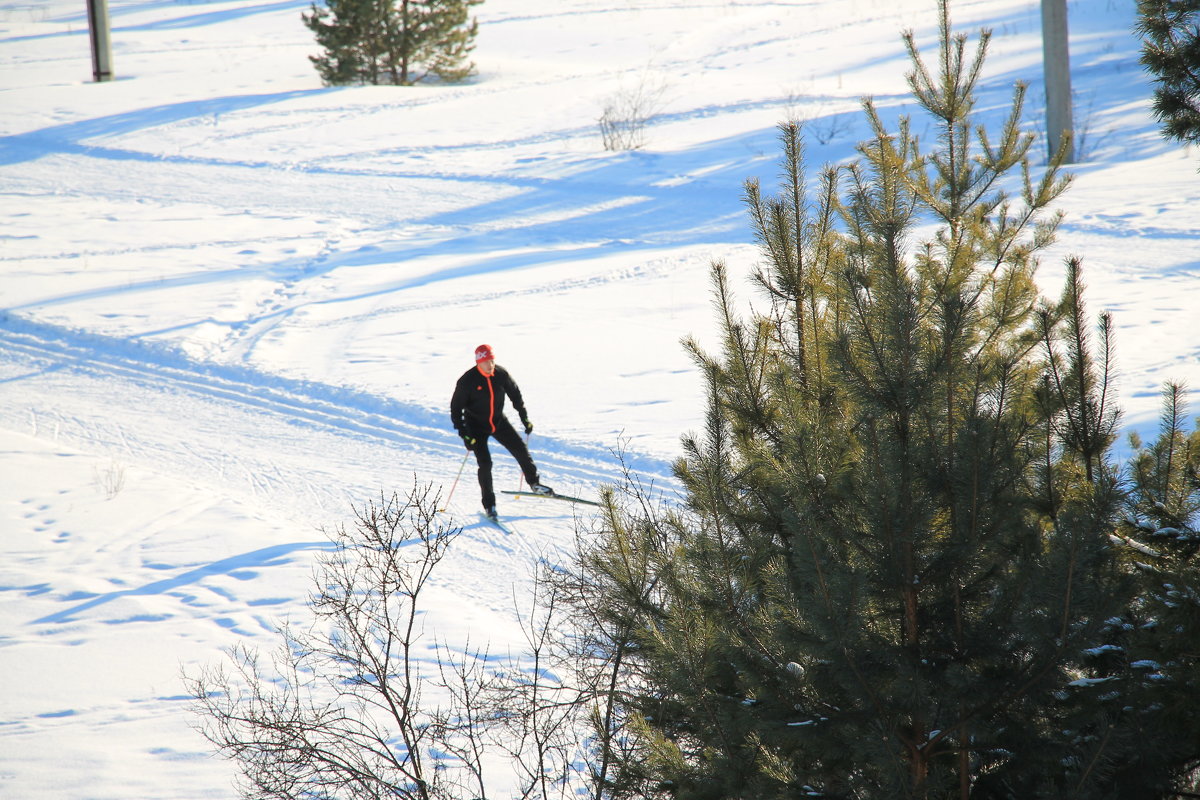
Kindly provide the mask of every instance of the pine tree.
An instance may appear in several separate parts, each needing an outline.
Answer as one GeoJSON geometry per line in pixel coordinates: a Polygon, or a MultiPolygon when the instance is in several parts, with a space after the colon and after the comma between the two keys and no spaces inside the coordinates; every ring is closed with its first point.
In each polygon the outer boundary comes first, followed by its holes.
{"type": "Polygon", "coordinates": [[[312,4],[311,14],[302,14],[303,22],[314,32],[317,42],[325,51],[323,55],[309,57],[326,85],[341,85],[353,83],[376,84],[381,82],[384,55],[378,32],[385,27],[385,16],[389,3],[385,0],[326,0],[325,8],[312,4]]]}
{"type": "Polygon", "coordinates": [[[1200,142],[1200,0],[1138,0],[1138,18],[1137,31],[1142,37],[1142,63],[1156,80],[1153,108],[1165,136],[1187,143],[1200,142]]]}
{"type": "Polygon", "coordinates": [[[353,83],[411,85],[433,76],[447,82],[463,81],[474,71],[474,64],[468,60],[478,28],[477,20],[469,19],[469,9],[484,0],[327,0],[324,8],[313,4],[310,13],[302,15],[305,23],[314,33],[325,53],[310,58],[327,86],[353,83]]]}
{"type": "Polygon", "coordinates": [[[1111,724],[1102,686],[1116,677],[1101,654],[1131,593],[1110,539],[1119,511],[1119,481],[1109,456],[1117,418],[1110,399],[1111,335],[1103,323],[1097,338],[1088,325],[1079,262],[1071,261],[1067,288],[1058,303],[1040,299],[1033,280],[1038,253],[1051,242],[1059,218],[1049,208],[1067,185],[1055,160],[1036,181],[1026,158],[1033,137],[1021,132],[1022,85],[995,140],[972,114],[989,36],[984,32],[973,55],[950,27],[947,1],[941,0],[941,47],[931,70],[907,33],[913,95],[937,132],[934,146],[923,150],[906,118],[891,132],[870,100],[863,104],[874,134],[848,169],[825,169],[814,197],[806,187],[800,126],[783,125],[783,193],[768,199],[752,181],[745,195],[765,262],[755,277],[766,307],[740,316],[725,266],[712,269],[723,350],[715,356],[688,344],[709,385],[704,435],[687,438],[676,471],[686,488],[687,508],[674,516],[616,525],[596,545],[590,567],[603,572],[613,619],[637,619],[622,647],[627,664],[620,704],[636,747],[620,761],[611,796],[906,798],[1107,797],[1128,743],[1111,724]],[[626,551],[646,565],[631,578],[626,551]],[[918,224],[935,228],[928,241],[917,241],[918,224]]]}
{"type": "Polygon", "coordinates": [[[1155,775],[1165,796],[1196,796],[1200,791],[1200,643],[1200,419],[1187,431],[1184,387],[1178,383],[1165,385],[1158,437],[1146,445],[1135,434],[1131,437],[1135,455],[1131,465],[1131,489],[1121,533],[1128,545],[1129,561],[1140,582],[1139,601],[1121,620],[1123,636],[1116,640],[1111,657],[1124,667],[1126,685],[1123,712],[1144,740],[1156,743],[1152,749],[1142,749],[1132,767],[1142,775],[1155,775]]]}

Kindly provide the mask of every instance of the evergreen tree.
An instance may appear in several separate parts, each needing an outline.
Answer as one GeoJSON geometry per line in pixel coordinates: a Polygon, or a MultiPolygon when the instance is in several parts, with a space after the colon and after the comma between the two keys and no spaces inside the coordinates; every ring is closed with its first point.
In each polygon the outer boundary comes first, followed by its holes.
{"type": "Polygon", "coordinates": [[[1113,778],[1133,744],[1112,722],[1103,686],[1119,677],[1103,655],[1131,592],[1111,543],[1120,504],[1118,477],[1108,457],[1117,417],[1109,397],[1111,338],[1106,323],[1094,337],[1087,320],[1078,261],[1070,262],[1067,288],[1058,303],[1039,299],[1033,280],[1038,252],[1051,242],[1058,218],[1049,208],[1067,184],[1056,159],[1035,182],[1026,157],[1033,137],[1020,132],[1021,85],[995,141],[972,113],[989,34],[968,54],[966,38],[951,33],[947,0],[941,0],[941,45],[932,71],[907,33],[913,94],[938,134],[931,149],[922,149],[905,118],[890,132],[872,102],[864,104],[874,134],[845,173],[827,168],[810,197],[798,125],[782,126],[784,193],[769,199],[751,182],[746,199],[765,261],[755,278],[767,305],[739,316],[725,267],[715,264],[712,275],[724,349],[716,356],[689,345],[707,380],[709,400],[703,436],[688,438],[676,470],[687,491],[687,508],[676,514],[614,522],[584,561],[605,591],[626,670],[618,699],[627,747],[608,786],[610,796],[905,798],[1115,797],[1113,778]],[[918,224],[936,229],[926,242],[916,242],[918,224]]]}
{"type": "Polygon", "coordinates": [[[480,4],[484,0],[327,0],[324,7],[313,4],[310,13],[301,16],[326,52],[310,58],[327,86],[353,83],[411,85],[433,76],[448,82],[463,81],[474,71],[474,64],[467,60],[478,29],[477,21],[469,18],[470,7],[480,4]]]}
{"type": "Polygon", "coordinates": [[[387,0],[326,0],[325,7],[312,5],[311,14],[302,15],[303,21],[314,33],[318,44],[324,48],[324,55],[309,57],[326,85],[341,85],[353,83],[379,84],[383,69],[383,50],[378,32],[385,27],[384,18],[388,4],[387,0]]]}
{"type": "Polygon", "coordinates": [[[1200,423],[1187,432],[1183,386],[1169,383],[1163,391],[1163,411],[1157,439],[1146,445],[1135,435],[1131,437],[1135,453],[1131,470],[1131,489],[1121,533],[1130,547],[1129,560],[1140,581],[1139,602],[1121,619],[1124,634],[1111,656],[1126,668],[1123,712],[1146,740],[1155,742],[1155,748],[1141,754],[1132,768],[1157,776],[1165,796],[1200,796],[1200,601],[1200,423]]]}
{"type": "Polygon", "coordinates": [[[1187,143],[1200,142],[1200,0],[1138,0],[1138,18],[1137,31],[1142,38],[1142,63],[1154,78],[1157,85],[1154,94],[1153,109],[1165,136],[1187,143]]]}

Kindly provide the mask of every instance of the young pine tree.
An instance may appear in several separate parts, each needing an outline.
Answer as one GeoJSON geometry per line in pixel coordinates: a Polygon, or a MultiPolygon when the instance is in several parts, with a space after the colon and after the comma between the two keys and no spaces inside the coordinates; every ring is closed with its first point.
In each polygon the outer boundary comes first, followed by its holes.
{"type": "Polygon", "coordinates": [[[1128,759],[1141,776],[1154,776],[1161,796],[1200,797],[1200,547],[1200,419],[1187,431],[1184,386],[1169,383],[1163,390],[1163,411],[1157,438],[1147,445],[1133,435],[1132,485],[1121,533],[1129,545],[1129,562],[1139,580],[1139,602],[1121,619],[1123,635],[1112,656],[1125,670],[1121,712],[1128,726],[1136,728],[1143,740],[1155,743],[1128,759]]]}
{"type": "Polygon", "coordinates": [[[1142,63],[1154,78],[1156,85],[1153,104],[1154,112],[1165,136],[1186,143],[1200,142],[1200,3],[1195,0],[1137,0],[1138,22],[1136,29],[1142,38],[1142,63]]]}
{"type": "Polygon", "coordinates": [[[303,22],[314,32],[317,43],[325,50],[322,55],[309,57],[326,85],[365,84],[379,84],[384,73],[384,50],[379,32],[385,29],[385,21],[390,4],[387,0],[326,0],[324,7],[313,3],[310,14],[302,14],[303,22]]]}
{"type": "Polygon", "coordinates": [[[469,18],[469,9],[484,0],[325,0],[325,6],[312,5],[311,13],[302,15],[305,23],[314,33],[325,53],[310,58],[326,85],[357,83],[411,85],[433,76],[447,82],[463,81],[474,71],[474,64],[468,60],[478,28],[477,21],[469,18]]]}
{"type": "Polygon", "coordinates": [[[1096,356],[1077,270],[1058,304],[1040,300],[1033,281],[1037,253],[1051,241],[1058,218],[1048,209],[1067,184],[1053,162],[1035,182],[1026,157],[1032,138],[1019,130],[1023,87],[995,138],[972,115],[988,34],[969,55],[966,38],[951,33],[946,0],[942,0],[940,50],[931,69],[905,35],[914,66],[909,85],[937,135],[926,150],[904,119],[890,132],[871,102],[864,104],[874,134],[845,173],[826,169],[814,197],[807,192],[799,126],[783,126],[783,194],[769,199],[751,182],[746,196],[765,262],[756,277],[767,305],[745,317],[738,315],[724,266],[713,271],[723,349],[715,356],[689,345],[709,384],[704,436],[688,439],[676,472],[687,489],[687,508],[676,515],[618,524],[596,543],[589,567],[603,572],[611,618],[626,621],[624,682],[617,696],[630,741],[610,784],[612,796],[903,798],[1108,797],[1113,768],[1105,710],[1097,688],[1112,677],[1095,657],[1129,593],[1110,544],[1120,499],[1108,453],[1116,420],[1107,397],[1108,338],[1096,356]],[[927,241],[917,241],[918,224],[933,226],[927,241]],[[629,552],[646,566],[631,574],[629,552]]]}

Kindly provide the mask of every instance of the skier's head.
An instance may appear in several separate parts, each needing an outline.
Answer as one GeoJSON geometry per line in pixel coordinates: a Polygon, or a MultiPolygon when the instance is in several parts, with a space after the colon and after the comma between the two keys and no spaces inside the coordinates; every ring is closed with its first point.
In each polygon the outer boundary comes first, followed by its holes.
{"type": "Polygon", "coordinates": [[[477,367],[484,375],[492,375],[495,368],[495,358],[494,353],[490,345],[483,344],[475,349],[475,359],[477,367]]]}

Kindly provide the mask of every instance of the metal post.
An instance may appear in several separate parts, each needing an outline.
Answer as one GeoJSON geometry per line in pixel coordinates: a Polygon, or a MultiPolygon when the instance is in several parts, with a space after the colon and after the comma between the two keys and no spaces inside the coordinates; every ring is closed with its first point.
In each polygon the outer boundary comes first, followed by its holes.
{"type": "MultiPolygon", "coordinates": [[[[1046,119],[1049,149],[1051,157],[1057,153],[1065,134],[1073,138],[1072,100],[1071,93],[1067,0],[1041,0],[1043,35],[1044,70],[1046,93],[1046,119]]],[[[1075,160],[1074,141],[1068,144],[1065,161],[1069,163],[1075,160]]]]}
{"type": "Polygon", "coordinates": [[[87,0],[94,80],[97,82],[113,80],[109,14],[108,7],[108,0],[87,0]]]}

